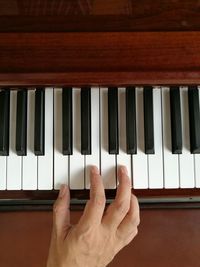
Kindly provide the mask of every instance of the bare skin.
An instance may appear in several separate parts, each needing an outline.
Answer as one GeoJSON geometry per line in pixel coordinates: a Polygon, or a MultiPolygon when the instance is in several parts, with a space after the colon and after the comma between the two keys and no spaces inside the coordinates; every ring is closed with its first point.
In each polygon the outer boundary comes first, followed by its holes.
{"type": "Polygon", "coordinates": [[[105,210],[105,205],[106,201],[105,196],[105,191],[99,171],[96,167],[91,167],[91,175],[90,179],[91,183],[90,194],[90,199],[87,203],[82,216],[76,225],[70,225],[70,213],[69,209],[70,195],[68,187],[63,185],[61,188],[58,198],[54,204],[53,215],[53,227],[51,241],[47,263],[47,267],[103,267],[107,266],[118,252],[132,241],[137,234],[139,222],[139,207],[137,199],[131,192],[131,186],[129,176],[128,178],[126,168],[123,166],[119,168],[118,176],[119,182],[115,199],[105,210]]]}

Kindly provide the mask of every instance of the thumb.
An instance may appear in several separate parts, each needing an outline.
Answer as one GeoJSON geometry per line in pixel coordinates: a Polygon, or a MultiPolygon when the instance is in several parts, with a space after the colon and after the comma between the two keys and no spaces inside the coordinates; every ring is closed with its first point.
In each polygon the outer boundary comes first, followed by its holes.
{"type": "Polygon", "coordinates": [[[60,191],[57,199],[54,205],[53,210],[53,226],[56,233],[58,237],[65,238],[68,228],[70,228],[70,209],[69,211],[70,203],[70,192],[68,186],[65,185],[61,185],[60,191]]]}

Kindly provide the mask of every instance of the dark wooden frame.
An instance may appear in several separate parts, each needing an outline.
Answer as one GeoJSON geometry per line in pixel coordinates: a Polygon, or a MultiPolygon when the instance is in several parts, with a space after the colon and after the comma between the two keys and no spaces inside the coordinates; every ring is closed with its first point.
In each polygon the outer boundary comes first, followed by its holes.
{"type": "Polygon", "coordinates": [[[133,85],[146,84],[157,85],[180,84],[198,84],[200,81],[200,34],[197,30],[193,32],[98,32],[64,33],[0,33],[0,87],[31,86],[56,86],[71,85],[75,86],[92,85],[100,85],[104,86],[113,85],[133,85]]]}

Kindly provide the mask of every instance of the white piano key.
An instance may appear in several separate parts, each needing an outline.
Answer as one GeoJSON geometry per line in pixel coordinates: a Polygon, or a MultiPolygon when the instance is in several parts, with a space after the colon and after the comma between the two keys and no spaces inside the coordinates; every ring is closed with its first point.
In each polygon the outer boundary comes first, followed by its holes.
{"type": "Polygon", "coordinates": [[[84,189],[84,155],[81,154],[81,128],[80,99],[81,89],[79,88],[73,88],[73,155],[70,155],[70,188],[73,189],[84,189]]]}
{"type": "Polygon", "coordinates": [[[16,120],[17,100],[17,91],[11,91],[10,96],[10,147],[9,156],[7,159],[7,189],[10,190],[18,190],[22,189],[22,157],[17,155],[16,152],[16,120]]]}
{"type": "Polygon", "coordinates": [[[194,175],[194,155],[190,153],[190,147],[189,126],[189,121],[188,102],[188,98],[187,87],[181,87],[180,90],[181,102],[182,122],[182,131],[183,145],[182,154],[179,155],[180,169],[180,187],[183,188],[192,188],[195,186],[194,175]]]}
{"type": "Polygon", "coordinates": [[[7,156],[0,156],[0,190],[5,190],[6,188],[6,176],[7,172],[6,174],[7,160],[7,156]]]}
{"type": "Polygon", "coordinates": [[[137,154],[133,154],[132,156],[133,176],[133,188],[136,189],[144,189],[148,188],[148,166],[147,155],[145,154],[144,133],[144,118],[143,97],[143,88],[139,87],[136,87],[136,119],[137,139],[137,154]]]}
{"type": "MultiPolygon", "coordinates": [[[[200,188],[200,154],[196,154],[194,155],[195,171],[195,184],[197,188],[200,188]]],[[[200,104],[200,88],[198,88],[199,98],[199,106],[200,104]]]]}
{"type": "Polygon", "coordinates": [[[106,88],[100,88],[100,107],[101,133],[101,173],[105,189],[112,189],[116,188],[116,155],[110,154],[109,155],[108,148],[108,89],[106,88]]]}
{"type": "Polygon", "coordinates": [[[63,155],[62,152],[62,89],[58,88],[56,89],[55,87],[54,92],[54,189],[60,189],[61,184],[68,184],[68,164],[69,156],[67,155],[63,155]]]}
{"type": "Polygon", "coordinates": [[[45,91],[45,155],[43,156],[38,156],[38,189],[43,190],[51,190],[53,187],[53,88],[46,88],[45,91]]]}
{"type": "Polygon", "coordinates": [[[89,189],[90,187],[90,169],[93,164],[99,168],[100,168],[100,160],[99,156],[100,151],[99,150],[100,146],[99,133],[99,114],[99,88],[91,88],[91,150],[92,154],[90,155],[86,155],[86,180],[85,178],[86,184],[86,188],[89,189]]]}
{"type": "Polygon", "coordinates": [[[196,154],[194,157],[195,171],[195,186],[196,188],[200,188],[200,155],[196,154]]]}
{"type": "Polygon", "coordinates": [[[155,154],[149,154],[148,157],[149,178],[149,188],[163,188],[163,155],[162,146],[163,148],[162,141],[162,123],[161,102],[161,92],[160,88],[154,88],[153,91],[153,105],[154,125],[154,142],[155,154]]]}
{"type": "Polygon", "coordinates": [[[164,171],[164,187],[167,188],[179,188],[179,163],[178,154],[172,154],[171,135],[171,128],[170,107],[170,88],[168,87],[163,87],[162,90],[162,106],[163,112],[162,110],[163,128],[163,157],[164,165],[163,163],[164,171]]]}
{"type": "Polygon", "coordinates": [[[36,190],[37,188],[37,156],[35,156],[34,151],[34,120],[35,100],[35,91],[33,90],[28,90],[27,105],[27,155],[22,157],[22,188],[25,190],[36,190]]]}
{"type": "Polygon", "coordinates": [[[126,88],[118,88],[118,105],[119,125],[119,153],[117,156],[117,163],[118,167],[122,165],[123,165],[127,167],[128,175],[132,184],[132,180],[131,161],[131,155],[126,153],[127,149],[126,151],[126,88]]]}

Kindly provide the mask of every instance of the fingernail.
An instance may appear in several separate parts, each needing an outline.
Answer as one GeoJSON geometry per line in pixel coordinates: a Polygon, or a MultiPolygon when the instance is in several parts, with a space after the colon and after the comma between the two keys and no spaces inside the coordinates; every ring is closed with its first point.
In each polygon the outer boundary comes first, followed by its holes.
{"type": "Polygon", "coordinates": [[[99,171],[97,167],[96,166],[92,166],[91,170],[91,174],[95,175],[96,173],[98,176],[99,172],[99,171]]]}
{"type": "Polygon", "coordinates": [[[62,184],[60,188],[59,194],[59,198],[65,197],[64,196],[66,192],[67,186],[63,184],[62,184]]]}

